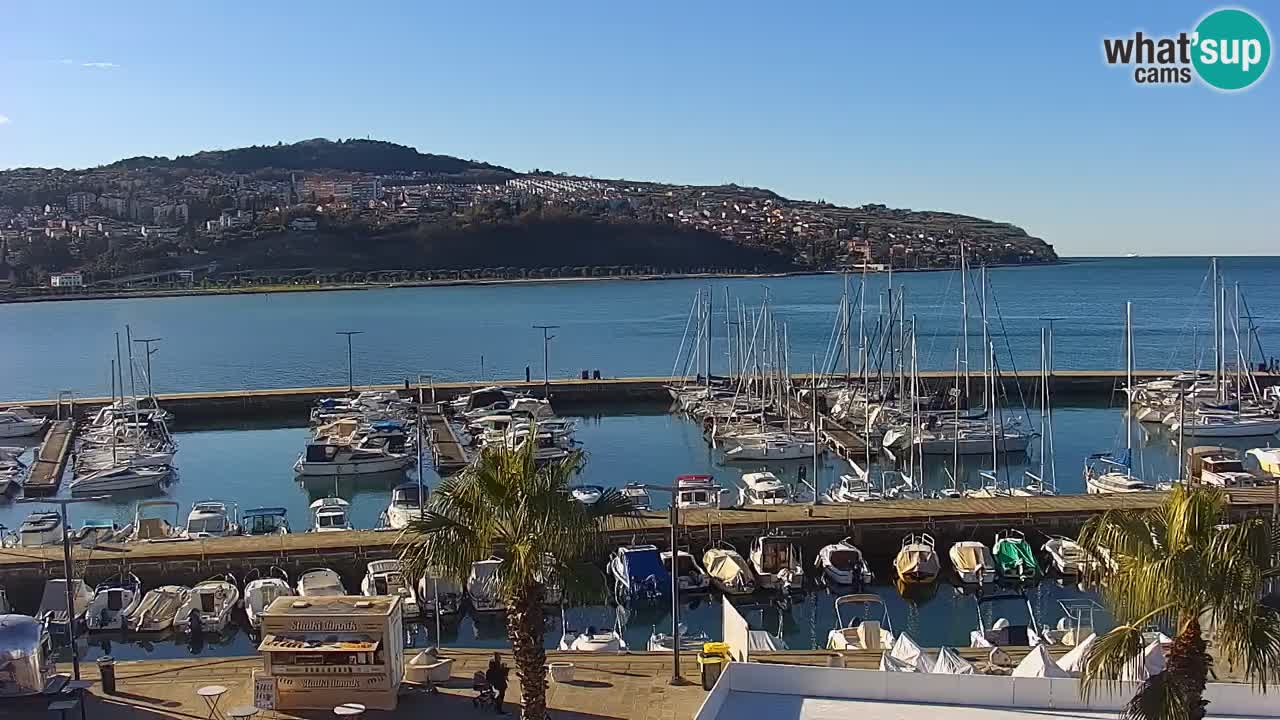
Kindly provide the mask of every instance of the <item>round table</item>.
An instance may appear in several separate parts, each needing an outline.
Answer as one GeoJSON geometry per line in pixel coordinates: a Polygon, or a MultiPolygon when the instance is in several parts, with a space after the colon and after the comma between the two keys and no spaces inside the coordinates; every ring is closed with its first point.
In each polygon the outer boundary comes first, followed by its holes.
{"type": "Polygon", "coordinates": [[[228,710],[226,714],[228,718],[235,720],[246,720],[252,717],[259,712],[258,707],[247,705],[232,708],[228,710]]]}
{"type": "Polygon", "coordinates": [[[222,696],[228,692],[228,688],[220,685],[211,685],[198,688],[196,692],[199,697],[203,698],[209,710],[208,718],[220,718],[221,716],[218,711],[218,705],[222,696]]]}
{"type": "Polygon", "coordinates": [[[364,713],[366,709],[364,705],[357,703],[344,703],[333,708],[333,712],[335,716],[344,717],[357,717],[364,713]]]}

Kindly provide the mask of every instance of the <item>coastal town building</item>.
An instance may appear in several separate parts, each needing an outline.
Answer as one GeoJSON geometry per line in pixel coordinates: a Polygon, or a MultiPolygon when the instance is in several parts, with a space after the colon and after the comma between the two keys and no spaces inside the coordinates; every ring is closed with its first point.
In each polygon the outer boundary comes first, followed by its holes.
{"type": "Polygon", "coordinates": [[[83,286],[83,275],[79,272],[68,272],[64,273],[57,273],[50,275],[49,279],[50,287],[69,289],[78,288],[83,286]]]}

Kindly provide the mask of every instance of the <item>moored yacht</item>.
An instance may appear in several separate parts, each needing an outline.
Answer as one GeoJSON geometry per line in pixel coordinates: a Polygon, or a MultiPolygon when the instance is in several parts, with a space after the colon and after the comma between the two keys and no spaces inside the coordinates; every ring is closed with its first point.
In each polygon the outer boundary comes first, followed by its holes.
{"type": "Polygon", "coordinates": [[[190,587],[170,585],[155,588],[147,592],[136,610],[127,620],[129,629],[134,632],[143,633],[157,633],[169,630],[172,626],[178,610],[186,605],[191,592],[190,587]]]}
{"type": "Polygon", "coordinates": [[[287,573],[281,568],[273,566],[265,575],[254,570],[247,576],[243,596],[243,605],[249,626],[253,631],[261,627],[262,615],[276,598],[292,596],[296,594],[290,584],[287,573]]]}
{"type": "Polygon", "coordinates": [[[466,586],[466,591],[472,611],[484,613],[506,611],[506,606],[502,596],[500,586],[500,573],[503,560],[496,557],[492,557],[486,560],[472,563],[471,570],[466,586]]]}
{"type": "Polygon", "coordinates": [[[418,484],[414,482],[405,482],[393,488],[391,500],[385,512],[387,526],[393,529],[402,529],[406,527],[415,519],[420,518],[420,510],[425,504],[428,490],[424,484],[421,489],[421,496],[418,484]]]}
{"type": "Polygon", "coordinates": [[[333,497],[326,497],[312,502],[309,506],[313,515],[313,524],[309,531],[316,532],[329,532],[344,531],[353,529],[348,514],[350,503],[341,498],[333,497]]]}
{"type": "Polygon", "coordinates": [[[749,555],[749,561],[763,589],[785,592],[797,592],[803,589],[804,574],[800,551],[791,538],[775,534],[760,536],[753,542],[749,555]]]}
{"type": "Polygon", "coordinates": [[[334,570],[322,567],[313,569],[303,573],[297,581],[297,594],[303,597],[346,596],[346,590],[340,575],[334,570]]]}
{"type": "Polygon", "coordinates": [[[392,472],[405,469],[413,460],[413,456],[403,452],[394,452],[384,446],[367,447],[359,445],[341,444],[321,439],[309,443],[294,465],[294,472],[300,476],[350,476],[392,472]]]}
{"type": "Polygon", "coordinates": [[[167,465],[152,467],[147,466],[137,467],[127,464],[123,464],[74,476],[70,483],[70,488],[73,494],[91,494],[105,492],[154,488],[166,481],[172,475],[172,468],[167,465]]]}
{"type": "Polygon", "coordinates": [[[26,437],[41,433],[48,424],[48,419],[34,414],[26,406],[16,406],[0,411],[0,438],[26,437]]]}
{"type": "Polygon", "coordinates": [[[198,631],[216,634],[221,633],[231,621],[232,612],[239,605],[240,597],[239,590],[231,575],[215,577],[201,582],[193,587],[184,604],[178,608],[173,621],[175,630],[180,633],[194,633],[198,631]]]}
{"type": "Polygon", "coordinates": [[[819,552],[815,564],[822,572],[824,578],[829,586],[840,587],[861,588],[870,584],[873,578],[872,572],[861,550],[853,542],[851,538],[846,538],[837,543],[826,545],[819,552]]]}
{"type": "Polygon", "coordinates": [[[743,507],[752,506],[762,506],[788,504],[795,500],[789,487],[779,479],[772,472],[761,471],[742,474],[739,490],[738,504],[743,507]]]}
{"type": "Polygon", "coordinates": [[[720,506],[720,496],[723,491],[720,487],[716,485],[712,476],[708,475],[685,475],[677,477],[676,504],[680,510],[703,508],[715,508],[720,506]]]}
{"type": "Polygon", "coordinates": [[[1153,486],[1133,476],[1126,455],[1125,459],[1117,460],[1108,453],[1092,455],[1087,459],[1084,472],[1087,492],[1093,494],[1125,493],[1151,491],[1153,486]]]}
{"type": "Polygon", "coordinates": [[[402,613],[406,616],[415,617],[419,614],[419,603],[415,590],[405,579],[398,559],[384,559],[370,562],[367,566],[367,571],[362,581],[361,588],[362,594],[366,596],[400,596],[402,613]]]}
{"type": "Polygon", "coordinates": [[[239,530],[235,516],[225,503],[212,500],[194,502],[188,517],[184,532],[185,537],[193,539],[201,539],[225,537],[239,535],[239,530]]]}
{"type": "Polygon", "coordinates": [[[17,544],[21,547],[35,547],[62,543],[61,516],[57,511],[38,511],[32,513],[23,520],[17,532],[17,544]]]}
{"type": "Polygon", "coordinates": [[[678,550],[675,567],[672,566],[672,553],[668,551],[660,552],[660,558],[664,567],[670,573],[675,573],[679,593],[696,593],[705,592],[710,589],[711,581],[709,576],[698,564],[693,555],[683,550],[678,550]]]}
{"type": "Polygon", "coordinates": [[[128,620],[141,603],[144,595],[139,579],[134,574],[124,574],[117,578],[98,585],[94,591],[94,596],[87,608],[85,621],[88,631],[99,631],[120,630],[127,627],[128,620]]]}

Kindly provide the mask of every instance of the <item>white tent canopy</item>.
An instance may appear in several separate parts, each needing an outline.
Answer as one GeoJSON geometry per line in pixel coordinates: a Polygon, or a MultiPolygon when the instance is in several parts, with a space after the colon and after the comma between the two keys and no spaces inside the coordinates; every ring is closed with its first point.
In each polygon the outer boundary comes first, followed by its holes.
{"type": "Polygon", "coordinates": [[[960,656],[952,647],[941,647],[937,660],[930,671],[935,674],[970,675],[975,673],[974,665],[960,656]]]}
{"type": "Polygon", "coordinates": [[[1044,645],[1037,645],[1031,649],[1027,655],[1012,672],[1012,677],[1059,678],[1070,678],[1069,674],[1060,667],[1054,660],[1044,645]]]}
{"type": "Polygon", "coordinates": [[[913,666],[916,672],[926,673],[931,671],[933,663],[921,647],[904,631],[896,640],[890,654],[895,658],[913,666]]]}
{"type": "Polygon", "coordinates": [[[911,673],[918,672],[918,668],[914,664],[904,661],[893,656],[889,650],[882,651],[879,669],[886,672],[902,672],[911,673]]]}

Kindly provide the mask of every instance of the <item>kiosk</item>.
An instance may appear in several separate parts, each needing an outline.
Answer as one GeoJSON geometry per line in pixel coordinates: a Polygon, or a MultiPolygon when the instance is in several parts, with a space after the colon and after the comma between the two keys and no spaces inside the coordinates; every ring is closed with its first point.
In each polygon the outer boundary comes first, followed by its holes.
{"type": "Polygon", "coordinates": [[[342,703],[359,703],[371,709],[392,710],[396,708],[398,690],[404,673],[404,636],[400,596],[362,597],[358,596],[307,597],[283,596],[275,599],[262,615],[262,640],[258,649],[264,656],[264,672],[258,679],[274,684],[275,704],[278,710],[329,710],[342,703]]]}

